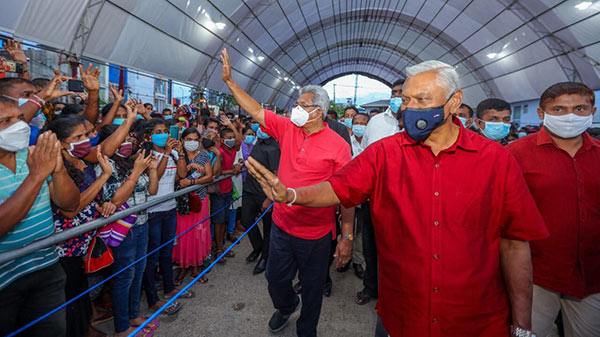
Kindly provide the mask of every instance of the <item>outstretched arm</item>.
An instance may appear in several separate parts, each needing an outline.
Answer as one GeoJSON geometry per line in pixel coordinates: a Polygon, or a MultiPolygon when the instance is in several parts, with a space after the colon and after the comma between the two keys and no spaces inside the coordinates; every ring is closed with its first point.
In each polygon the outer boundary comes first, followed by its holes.
{"type": "Polygon", "coordinates": [[[220,56],[223,63],[222,78],[223,80],[230,89],[235,99],[241,107],[249,113],[260,125],[265,126],[264,111],[261,105],[247,93],[232,79],[231,72],[231,68],[227,49],[223,49],[222,55],[220,56]]]}

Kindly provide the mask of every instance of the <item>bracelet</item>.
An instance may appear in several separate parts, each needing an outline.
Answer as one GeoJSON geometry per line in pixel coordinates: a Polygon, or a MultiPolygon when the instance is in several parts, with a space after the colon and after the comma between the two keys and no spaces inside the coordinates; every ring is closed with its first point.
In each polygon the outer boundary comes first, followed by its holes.
{"type": "Polygon", "coordinates": [[[41,102],[38,102],[32,99],[29,99],[28,102],[30,102],[34,104],[40,108],[40,109],[42,108],[42,104],[39,103],[41,102]]]}
{"type": "Polygon", "coordinates": [[[296,202],[297,196],[296,190],[292,188],[287,188],[287,190],[292,191],[294,195],[293,199],[290,203],[286,204],[290,207],[296,202]]]}

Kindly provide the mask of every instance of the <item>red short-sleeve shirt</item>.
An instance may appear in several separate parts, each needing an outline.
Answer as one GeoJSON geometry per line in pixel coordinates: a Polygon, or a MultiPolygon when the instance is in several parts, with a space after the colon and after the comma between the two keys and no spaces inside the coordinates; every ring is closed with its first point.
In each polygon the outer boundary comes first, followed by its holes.
{"type": "MultiPolygon", "coordinates": [[[[296,126],[287,118],[278,116],[271,111],[265,110],[265,131],[279,141],[281,152],[278,177],[284,185],[293,188],[317,184],[327,180],[351,160],[351,154],[350,145],[324,123],[324,128],[317,132],[307,135],[303,129],[296,126]]],[[[273,214],[273,222],[281,229],[291,235],[305,239],[319,239],[334,230],[335,207],[315,208],[294,205],[290,207],[284,204],[275,203],[273,214]]]]}
{"type": "MultiPolygon", "coordinates": [[[[222,144],[219,149],[221,153],[222,161],[222,170],[229,170],[233,169],[235,157],[237,151],[222,144]]],[[[220,193],[224,194],[229,192],[233,190],[233,187],[231,177],[223,180],[219,181],[219,185],[220,193]]]]}
{"type": "Polygon", "coordinates": [[[520,166],[533,197],[550,233],[549,238],[531,243],[534,283],[541,286],[560,293],[580,298],[600,292],[600,141],[594,139],[586,133],[583,134],[583,144],[574,157],[557,147],[544,128],[539,132],[511,143],[507,148],[512,152],[520,166]]]}
{"type": "Polygon", "coordinates": [[[378,312],[390,336],[463,336],[475,334],[485,336],[509,336],[509,303],[500,264],[500,239],[536,240],[548,236],[547,231],[513,156],[501,146],[461,127],[459,136],[454,145],[434,156],[429,146],[413,140],[404,132],[393,135],[369,146],[349,164],[329,180],[340,201],[347,207],[359,204],[369,198],[377,245],[380,272],[378,312]]]}

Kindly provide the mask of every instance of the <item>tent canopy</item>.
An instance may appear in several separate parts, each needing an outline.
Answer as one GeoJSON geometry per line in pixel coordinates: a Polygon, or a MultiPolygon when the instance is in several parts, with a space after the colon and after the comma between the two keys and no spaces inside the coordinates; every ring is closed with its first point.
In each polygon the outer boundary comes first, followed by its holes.
{"type": "Polygon", "coordinates": [[[260,101],[286,107],[295,98],[298,86],[322,83],[344,74],[359,73],[390,84],[404,77],[404,67],[426,60],[436,59],[458,67],[466,102],[473,104],[487,97],[499,97],[511,102],[534,99],[550,84],[563,81],[582,81],[594,89],[600,88],[600,2],[572,0],[445,0],[381,0],[293,1],[256,0],[236,1],[194,0],[5,0],[0,15],[0,29],[19,37],[89,57],[158,74],[191,84],[227,91],[221,79],[219,55],[222,48],[227,47],[231,56],[235,80],[260,101]]]}

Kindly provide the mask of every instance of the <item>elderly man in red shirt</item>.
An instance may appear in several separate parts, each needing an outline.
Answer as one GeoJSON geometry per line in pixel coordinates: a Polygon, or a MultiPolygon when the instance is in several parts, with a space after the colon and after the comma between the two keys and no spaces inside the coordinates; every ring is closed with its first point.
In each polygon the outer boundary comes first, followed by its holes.
{"type": "Polygon", "coordinates": [[[515,157],[523,172],[526,181],[550,233],[549,238],[531,244],[534,283],[532,325],[538,335],[543,337],[558,336],[554,323],[557,316],[561,311],[566,336],[600,336],[600,141],[594,139],[584,131],[591,126],[596,109],[594,105],[594,92],[583,83],[566,82],[554,84],[543,92],[537,112],[544,125],[540,131],[512,143],[508,147],[515,157]]]}
{"type": "Polygon", "coordinates": [[[463,93],[458,87],[458,74],[454,68],[440,61],[427,61],[406,69],[407,78],[403,88],[402,115],[406,132],[399,133],[372,144],[326,182],[302,188],[287,188],[284,183],[251,158],[246,165],[273,200],[312,207],[324,207],[339,204],[350,207],[370,200],[379,258],[380,278],[378,309],[380,320],[390,336],[531,336],[532,267],[528,241],[545,238],[548,234],[514,157],[500,145],[465,129],[457,118],[452,117],[462,103],[463,93]],[[463,179],[465,168],[473,171],[473,179],[463,179]]]}
{"type": "MultiPolygon", "coordinates": [[[[312,208],[290,204],[276,204],[273,211],[269,253],[265,274],[268,281],[268,290],[276,310],[269,322],[269,328],[272,333],[284,329],[291,315],[300,305],[300,300],[293,289],[292,282],[297,273],[302,287],[302,306],[301,313],[296,325],[298,336],[317,336],[317,326],[320,314],[325,281],[327,274],[333,233],[335,239],[335,209],[333,205],[320,208],[312,208]]],[[[324,122],[329,104],[327,92],[320,86],[306,86],[300,90],[300,95],[291,113],[291,118],[284,118],[266,110],[233,81],[227,51],[223,50],[221,58],[224,64],[222,76],[236,100],[265,130],[269,134],[279,141],[281,154],[278,172],[279,179],[289,186],[296,187],[319,183],[327,180],[351,160],[351,152],[350,145],[324,122]]],[[[354,207],[342,208],[342,238],[337,246],[335,254],[338,258],[338,267],[349,263],[352,247],[354,216],[354,207]]]]}

